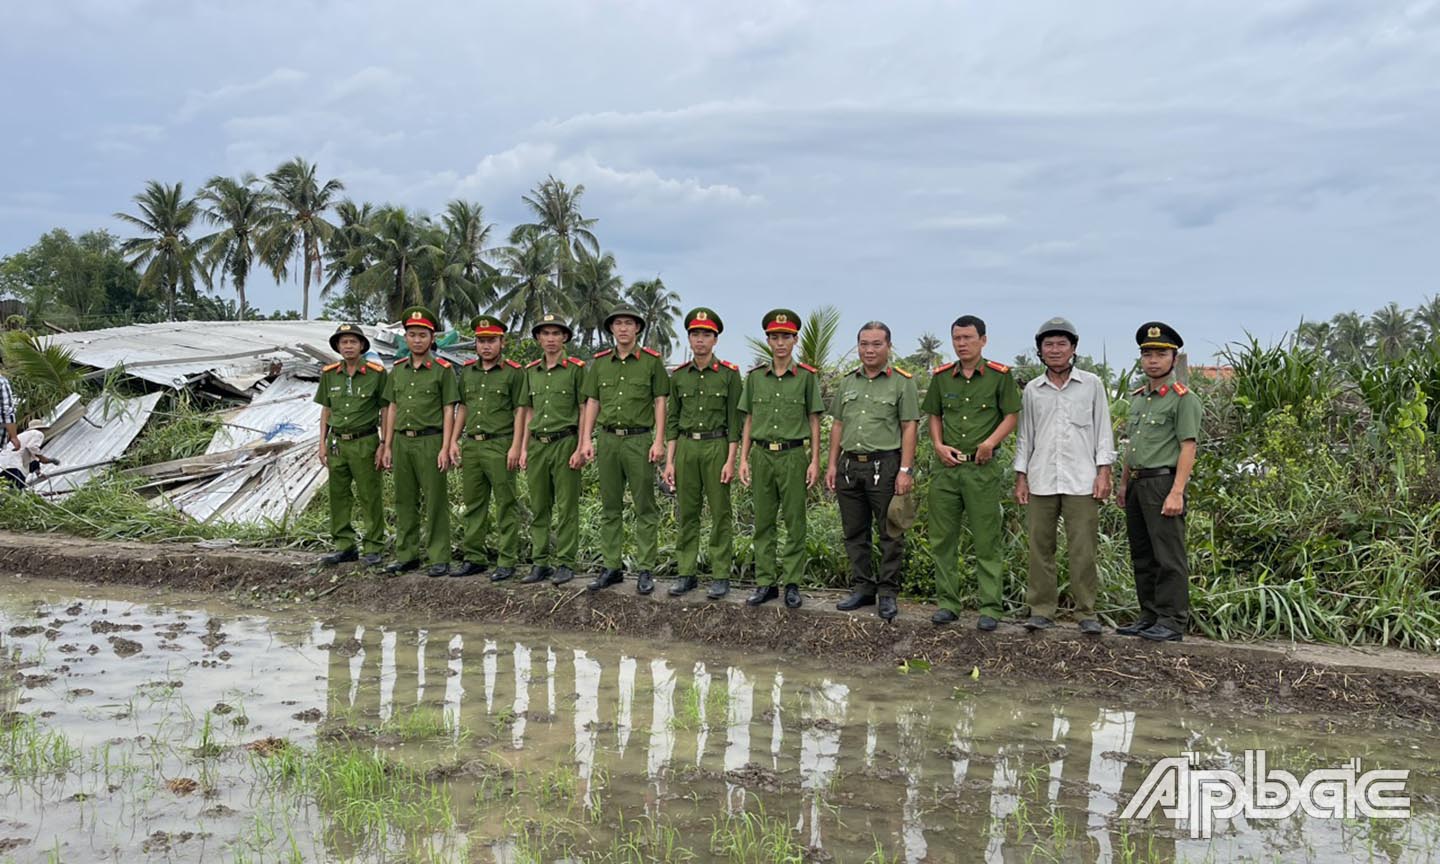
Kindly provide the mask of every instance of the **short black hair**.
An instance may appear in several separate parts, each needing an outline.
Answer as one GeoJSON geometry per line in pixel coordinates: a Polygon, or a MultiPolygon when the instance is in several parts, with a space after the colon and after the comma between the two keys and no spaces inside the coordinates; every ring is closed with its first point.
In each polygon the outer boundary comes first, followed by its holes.
{"type": "Polygon", "coordinates": [[[984,321],[976,316],[967,314],[959,317],[952,322],[951,329],[962,327],[974,327],[978,335],[982,337],[986,336],[986,326],[984,321]]]}
{"type": "Polygon", "coordinates": [[[857,332],[857,342],[865,330],[880,330],[884,332],[887,343],[893,344],[893,340],[891,330],[885,323],[878,321],[870,321],[862,325],[857,332]]]}

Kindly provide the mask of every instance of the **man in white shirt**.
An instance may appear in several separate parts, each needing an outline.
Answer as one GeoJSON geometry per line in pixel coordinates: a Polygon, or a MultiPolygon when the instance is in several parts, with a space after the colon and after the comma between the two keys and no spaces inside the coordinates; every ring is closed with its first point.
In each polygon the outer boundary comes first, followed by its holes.
{"type": "Polygon", "coordinates": [[[18,449],[8,442],[0,450],[0,477],[18,489],[26,488],[28,475],[37,472],[39,463],[59,464],[58,460],[51,459],[39,451],[45,441],[44,426],[41,421],[32,421],[29,427],[17,435],[18,449]]]}
{"type": "Polygon", "coordinates": [[[1104,631],[1093,609],[1098,591],[1096,564],[1099,506],[1110,496],[1115,453],[1109,406],[1104,384],[1097,375],[1073,367],[1079,334],[1068,320],[1056,317],[1044,322],[1035,336],[1037,351],[1047,373],[1029,382],[1023,392],[1014,463],[1017,502],[1026,506],[1029,541],[1027,598],[1031,616],[1023,625],[1034,631],[1053,626],[1057,604],[1057,523],[1063,518],[1066,531],[1071,595],[1082,634],[1099,635],[1104,631]]]}

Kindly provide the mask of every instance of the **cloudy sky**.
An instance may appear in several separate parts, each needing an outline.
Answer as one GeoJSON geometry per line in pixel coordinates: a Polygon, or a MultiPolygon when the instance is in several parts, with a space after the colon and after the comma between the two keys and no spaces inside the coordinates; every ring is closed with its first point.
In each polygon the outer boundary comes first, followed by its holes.
{"type": "MultiPolygon", "coordinates": [[[[1410,307],[1440,289],[1440,2],[1389,0],[971,0],[967,2],[674,2],[385,2],[356,0],[219,3],[137,0],[18,0],[0,5],[0,67],[6,117],[0,164],[0,256],[24,247],[50,227],[122,229],[111,219],[150,178],[194,186],[216,173],[264,172],[298,153],[344,181],[351,197],[436,212],[456,196],[478,201],[504,230],[525,217],[519,197],[548,173],[587,188],[582,204],[628,280],[659,275],[688,302],[714,305],[735,331],[753,328],[770,305],[840,304],[848,331],[870,317],[888,320],[903,351],[962,312],[982,315],[991,325],[990,355],[1009,360],[1048,315],[1068,314],[1082,330],[1082,351],[1131,354],[1135,326],[1152,317],[1172,322],[1201,356],[1248,331],[1273,339],[1300,320],[1397,301],[1410,307]]],[[[264,309],[299,307],[297,285],[256,286],[251,298],[264,309]]]]}

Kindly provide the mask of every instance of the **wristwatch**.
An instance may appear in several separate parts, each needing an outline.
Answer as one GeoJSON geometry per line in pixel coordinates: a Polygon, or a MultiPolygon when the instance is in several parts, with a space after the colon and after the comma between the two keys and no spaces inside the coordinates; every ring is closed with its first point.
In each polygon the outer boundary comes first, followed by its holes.
{"type": "Polygon", "coordinates": [[[913,474],[913,466],[902,466],[898,469],[899,472],[904,474],[909,475],[913,474]]]}

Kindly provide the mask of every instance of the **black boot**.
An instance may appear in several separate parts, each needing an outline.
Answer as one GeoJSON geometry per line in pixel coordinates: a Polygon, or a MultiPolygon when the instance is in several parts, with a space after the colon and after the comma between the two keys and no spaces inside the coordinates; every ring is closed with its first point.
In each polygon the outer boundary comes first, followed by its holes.
{"type": "Polygon", "coordinates": [[[463,561],[456,567],[451,569],[448,575],[452,577],[459,578],[468,576],[484,572],[484,566],[470,561],[463,561]]]}
{"type": "Polygon", "coordinates": [[[551,579],[552,584],[556,586],[565,584],[573,580],[575,575],[572,569],[568,567],[563,566],[556,569],[551,579]]]}
{"type": "Polygon", "coordinates": [[[779,589],[775,586],[760,586],[756,588],[754,592],[746,601],[747,605],[754,606],[758,606],[768,602],[777,598],[780,594],[779,589]]]}
{"type": "Polygon", "coordinates": [[[802,598],[798,586],[793,584],[787,584],[784,589],[784,603],[787,608],[793,609],[800,608],[802,604],[802,598]]]}
{"type": "Polygon", "coordinates": [[[675,584],[668,589],[668,594],[673,597],[681,596],[698,587],[698,581],[696,577],[692,576],[683,576],[678,579],[675,584]]]}
{"type": "Polygon", "coordinates": [[[383,560],[383,555],[380,553],[368,553],[361,556],[359,560],[365,567],[374,567],[379,565],[383,560]]]}
{"type": "Polygon", "coordinates": [[[718,600],[723,598],[728,594],[729,588],[729,583],[728,579],[719,579],[712,582],[707,591],[707,598],[711,600],[718,600]]]}
{"type": "Polygon", "coordinates": [[[449,572],[449,565],[445,563],[438,563],[427,567],[426,576],[433,578],[446,576],[449,572]]]}
{"type": "Polygon", "coordinates": [[[536,567],[532,566],[531,570],[526,576],[521,579],[521,584],[534,584],[548,580],[553,576],[555,571],[548,566],[543,565],[536,567]]]}
{"type": "Polygon", "coordinates": [[[330,553],[321,557],[320,564],[327,566],[332,566],[344,563],[358,560],[359,557],[357,551],[353,549],[349,549],[330,553]]]}
{"type": "Polygon", "coordinates": [[[417,559],[408,561],[395,561],[388,565],[384,569],[385,573],[392,575],[396,575],[414,570],[420,566],[420,562],[417,559]]]}
{"type": "Polygon", "coordinates": [[[588,591],[596,592],[617,584],[623,583],[624,579],[623,570],[613,568],[605,570],[591,581],[587,586],[588,591]]]}
{"type": "Polygon", "coordinates": [[[838,611],[851,611],[864,606],[873,605],[876,601],[875,596],[858,591],[854,591],[851,595],[835,604],[838,611]]]}
{"type": "Polygon", "coordinates": [[[1142,618],[1125,625],[1117,627],[1115,632],[1119,635],[1124,636],[1135,636],[1155,625],[1155,621],[1142,618]]]}
{"type": "Polygon", "coordinates": [[[891,596],[880,597],[878,603],[877,614],[882,620],[891,621],[898,615],[898,605],[895,597],[891,596]]]}
{"type": "Polygon", "coordinates": [[[655,584],[653,574],[648,570],[643,570],[638,574],[636,586],[637,594],[642,595],[648,595],[653,592],[655,584]]]}
{"type": "Polygon", "coordinates": [[[493,583],[504,581],[513,577],[515,573],[515,568],[506,566],[497,568],[490,576],[490,581],[493,583]]]}

